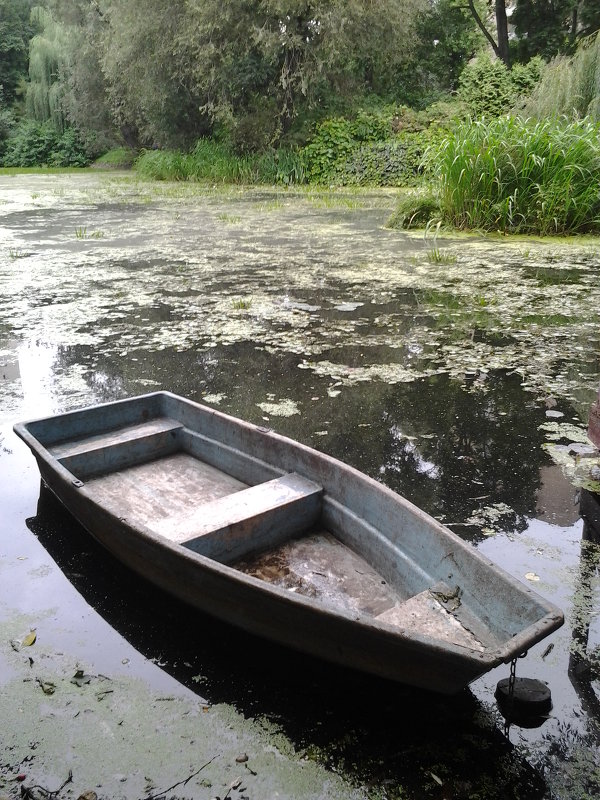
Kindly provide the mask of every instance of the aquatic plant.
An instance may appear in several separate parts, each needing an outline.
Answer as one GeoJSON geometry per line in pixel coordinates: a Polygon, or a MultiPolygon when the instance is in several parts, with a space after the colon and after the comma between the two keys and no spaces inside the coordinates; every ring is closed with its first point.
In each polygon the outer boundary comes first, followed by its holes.
{"type": "Polygon", "coordinates": [[[90,238],[99,239],[104,237],[104,233],[99,230],[88,232],[87,227],[81,226],[75,229],[75,234],[77,239],[88,239],[90,238]]]}
{"type": "Polygon", "coordinates": [[[223,143],[204,138],[199,140],[193,150],[189,153],[165,150],[143,151],[135,163],[135,169],[142,177],[154,180],[199,181],[222,184],[283,184],[302,183],[305,179],[303,164],[295,151],[287,149],[265,152],[261,154],[238,155],[223,143]]]}
{"type": "Polygon", "coordinates": [[[439,220],[441,215],[439,197],[430,190],[416,192],[410,192],[401,197],[395,210],[386,223],[386,227],[406,229],[423,228],[439,220]]]}
{"type": "Polygon", "coordinates": [[[431,150],[429,160],[433,172],[439,183],[441,216],[444,220],[461,229],[478,229],[517,233],[566,234],[600,230],[600,195],[597,188],[600,181],[600,125],[587,120],[574,121],[560,120],[533,121],[519,117],[506,116],[491,121],[484,119],[466,121],[444,139],[440,146],[431,150]]]}
{"type": "Polygon", "coordinates": [[[426,259],[429,263],[438,264],[454,264],[457,260],[456,254],[447,251],[441,250],[437,247],[434,247],[428,251],[426,255],[426,259]]]}
{"type": "Polygon", "coordinates": [[[249,310],[252,305],[252,299],[236,298],[232,304],[234,309],[239,310],[249,310]]]}

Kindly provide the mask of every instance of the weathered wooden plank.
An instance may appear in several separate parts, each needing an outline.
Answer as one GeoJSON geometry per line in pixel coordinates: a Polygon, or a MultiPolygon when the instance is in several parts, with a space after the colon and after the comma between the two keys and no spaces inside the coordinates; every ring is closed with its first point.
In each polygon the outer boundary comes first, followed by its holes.
{"type": "Polygon", "coordinates": [[[125,425],[109,431],[61,442],[48,447],[50,453],[57,458],[61,459],[82,453],[90,452],[94,450],[108,447],[126,442],[132,442],[159,433],[175,431],[183,428],[182,422],[166,417],[156,417],[145,422],[132,425],[125,425]]]}
{"type": "Polygon", "coordinates": [[[129,466],[154,460],[177,451],[180,447],[177,437],[177,429],[169,429],[144,435],[138,435],[115,442],[104,443],[100,440],[96,440],[86,449],[81,449],[74,454],[59,458],[60,463],[75,476],[83,481],[92,476],[113,472],[117,472],[129,466]]]}
{"type": "Polygon", "coordinates": [[[313,482],[292,473],[201,505],[191,513],[180,514],[161,521],[152,527],[160,534],[201,554],[225,564],[245,556],[248,552],[259,551],[307,530],[314,524],[320,515],[322,488],[313,482]]]}
{"type": "Polygon", "coordinates": [[[203,503],[246,489],[248,485],[182,452],[175,453],[150,462],[138,464],[113,473],[93,478],[86,483],[86,487],[97,504],[112,510],[116,516],[126,518],[130,525],[156,528],[158,521],[183,513],[191,512],[203,503]]]}

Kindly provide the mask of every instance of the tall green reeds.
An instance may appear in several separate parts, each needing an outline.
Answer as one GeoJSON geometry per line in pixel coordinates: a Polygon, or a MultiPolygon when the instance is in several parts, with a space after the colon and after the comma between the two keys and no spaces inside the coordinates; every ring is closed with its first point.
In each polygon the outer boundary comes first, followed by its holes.
{"type": "Polygon", "coordinates": [[[564,234],[600,230],[600,124],[587,120],[571,122],[564,119],[539,121],[507,116],[492,120],[470,120],[462,124],[430,154],[430,163],[439,182],[441,215],[444,219],[458,228],[492,230],[515,233],[564,234]]]}
{"type": "Polygon", "coordinates": [[[278,184],[300,183],[304,181],[304,172],[299,156],[293,151],[281,150],[255,155],[236,156],[226,145],[211,139],[200,139],[191,153],[184,153],[173,151],[144,151],[135,164],[136,171],[144,177],[156,180],[195,181],[235,184],[261,183],[278,184]]]}

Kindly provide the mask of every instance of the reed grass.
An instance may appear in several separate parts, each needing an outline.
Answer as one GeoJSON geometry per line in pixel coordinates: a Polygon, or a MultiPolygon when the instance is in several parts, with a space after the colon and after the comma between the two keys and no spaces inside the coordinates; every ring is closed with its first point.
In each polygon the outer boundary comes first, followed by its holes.
{"type": "Polygon", "coordinates": [[[430,164],[439,182],[439,193],[442,218],[460,229],[495,230],[508,233],[532,233],[544,235],[581,233],[600,230],[600,125],[589,120],[569,121],[565,119],[537,121],[508,116],[492,120],[470,120],[462,124],[429,154],[430,164]]]}
{"type": "Polygon", "coordinates": [[[292,150],[267,151],[261,154],[237,155],[231,151],[227,145],[210,139],[200,139],[191,153],[183,153],[176,151],[144,151],[136,161],[135,170],[143,177],[155,180],[190,181],[230,184],[283,184],[302,183],[306,179],[300,157],[292,150]]]}

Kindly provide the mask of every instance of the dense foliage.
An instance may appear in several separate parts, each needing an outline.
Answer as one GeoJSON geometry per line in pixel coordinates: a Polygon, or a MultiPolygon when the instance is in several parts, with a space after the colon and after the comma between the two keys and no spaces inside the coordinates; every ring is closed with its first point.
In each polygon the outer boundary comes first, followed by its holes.
{"type": "Polygon", "coordinates": [[[578,118],[590,117],[600,122],[600,33],[583,42],[576,53],[572,58],[562,57],[555,60],[547,68],[524,108],[525,113],[539,118],[558,117],[563,115],[578,118]]]}
{"type": "Polygon", "coordinates": [[[600,4],[595,0],[517,0],[510,21],[515,27],[515,48],[521,60],[526,60],[536,55],[549,59],[558,54],[572,54],[580,40],[592,34],[600,28],[600,4]]]}
{"type": "Polygon", "coordinates": [[[479,120],[462,123],[431,155],[431,164],[439,185],[441,215],[444,219],[459,228],[494,230],[515,233],[559,234],[600,230],[600,125],[587,121],[536,121],[507,116],[491,121],[479,120]]]}
{"type": "Polygon", "coordinates": [[[547,232],[586,230],[598,224],[592,187],[597,179],[597,130],[593,121],[600,118],[600,7],[597,0],[404,0],[184,0],[0,0],[0,165],[80,165],[110,150],[102,165],[134,165],[140,174],[157,179],[341,185],[418,186],[434,178],[440,188],[412,194],[396,215],[401,224],[422,224],[441,215],[459,226],[547,232]],[[508,38],[509,16],[515,35],[508,38]]]}
{"type": "Polygon", "coordinates": [[[10,104],[15,101],[20,84],[25,79],[28,70],[29,48],[29,43],[35,32],[35,27],[30,17],[33,0],[0,0],[0,108],[3,103],[10,104]]]}
{"type": "Polygon", "coordinates": [[[61,167],[74,166],[85,166],[89,161],[83,143],[72,127],[59,132],[50,122],[40,123],[30,120],[16,127],[13,134],[5,140],[2,160],[3,166],[12,167],[55,166],[61,167]]]}

